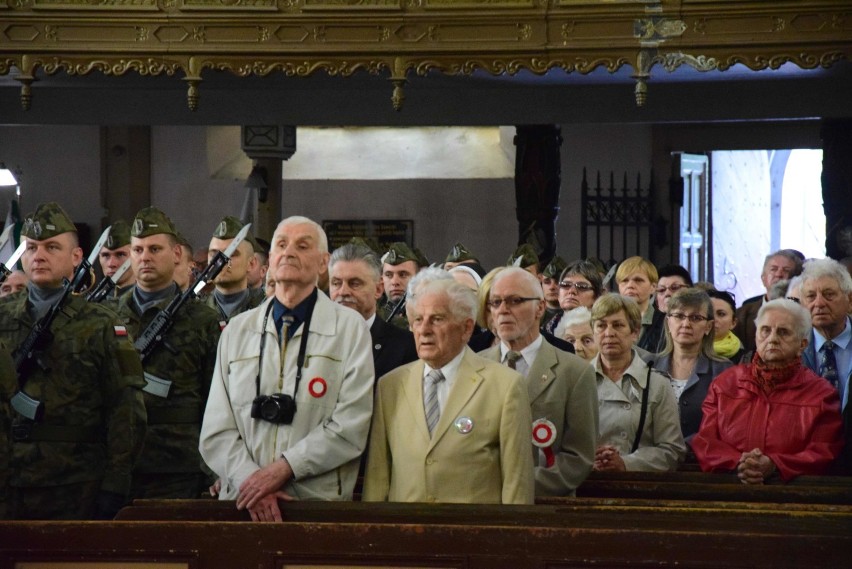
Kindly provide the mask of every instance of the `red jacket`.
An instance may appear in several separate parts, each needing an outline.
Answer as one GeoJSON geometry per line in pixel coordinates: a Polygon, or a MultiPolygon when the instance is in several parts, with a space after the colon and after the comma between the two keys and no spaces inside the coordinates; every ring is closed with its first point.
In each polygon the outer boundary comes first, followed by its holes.
{"type": "Polygon", "coordinates": [[[763,392],[751,376],[751,364],[733,366],[720,374],[712,383],[702,406],[703,418],[699,431],[692,441],[692,446],[703,471],[735,471],[742,453],[758,448],[774,462],[782,479],[786,481],[800,475],[816,475],[824,473],[840,453],[843,445],[842,423],[838,393],[827,381],[803,366],[790,380],[778,385],[769,395],[763,392]]]}

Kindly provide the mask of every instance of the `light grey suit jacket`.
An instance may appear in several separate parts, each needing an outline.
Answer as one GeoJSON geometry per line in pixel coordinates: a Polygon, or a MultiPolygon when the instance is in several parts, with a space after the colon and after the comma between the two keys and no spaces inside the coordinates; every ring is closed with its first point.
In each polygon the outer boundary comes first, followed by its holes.
{"type": "MultiPolygon", "coordinates": [[[[531,408],[531,420],[546,419],[556,426],[556,438],[552,450],[555,460],[552,467],[547,468],[545,455],[536,449],[535,487],[537,496],[570,496],[589,474],[593,464],[597,439],[598,419],[598,401],[594,369],[583,359],[573,354],[559,350],[546,342],[542,342],[541,347],[527,374],[526,382],[531,408]]],[[[480,356],[500,362],[500,345],[482,351],[480,356]]]]}

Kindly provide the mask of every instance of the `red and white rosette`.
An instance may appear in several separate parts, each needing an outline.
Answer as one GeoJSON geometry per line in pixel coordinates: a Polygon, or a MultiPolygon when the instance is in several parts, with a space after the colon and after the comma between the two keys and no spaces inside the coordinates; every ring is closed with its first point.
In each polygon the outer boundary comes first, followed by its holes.
{"type": "Polygon", "coordinates": [[[308,388],[309,392],[312,397],[317,398],[321,398],[326,394],[328,387],[326,381],[320,377],[316,377],[309,381],[308,388]]]}
{"type": "Polygon", "coordinates": [[[546,459],[546,465],[548,468],[553,466],[555,462],[555,458],[552,447],[556,440],[556,427],[552,422],[541,417],[532,423],[532,441],[533,445],[541,449],[546,459]]]}

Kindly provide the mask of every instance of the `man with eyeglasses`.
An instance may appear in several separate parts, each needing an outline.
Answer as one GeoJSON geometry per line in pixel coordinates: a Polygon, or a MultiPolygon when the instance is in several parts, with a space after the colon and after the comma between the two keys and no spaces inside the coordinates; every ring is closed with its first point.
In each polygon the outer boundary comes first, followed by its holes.
{"type": "Polygon", "coordinates": [[[756,348],[756,330],[755,320],[760,307],[769,300],[769,292],[773,285],[782,279],[789,279],[800,274],[802,270],[803,257],[796,251],[789,249],[784,249],[769,254],[765,259],[761,275],[761,281],[765,289],[765,293],[746,299],[736,311],[737,325],[734,330],[735,335],[740,338],[747,352],[753,352],[756,348]]]}
{"type": "Polygon", "coordinates": [[[559,496],[574,495],[576,488],[590,473],[594,459],[598,418],[597,390],[594,369],[581,358],[553,347],[544,341],[537,324],[545,306],[544,296],[536,278],[521,268],[508,268],[497,274],[493,281],[488,304],[501,343],[481,353],[482,357],[503,363],[524,375],[531,406],[535,469],[536,495],[559,496]]]}
{"type": "Polygon", "coordinates": [[[430,268],[420,272],[409,284],[406,308],[417,348],[419,360],[393,370],[378,383],[362,500],[369,501],[533,504],[534,494],[530,407],[524,380],[517,372],[475,354],[465,346],[473,330],[477,309],[477,295],[442,270],[430,268]]]}

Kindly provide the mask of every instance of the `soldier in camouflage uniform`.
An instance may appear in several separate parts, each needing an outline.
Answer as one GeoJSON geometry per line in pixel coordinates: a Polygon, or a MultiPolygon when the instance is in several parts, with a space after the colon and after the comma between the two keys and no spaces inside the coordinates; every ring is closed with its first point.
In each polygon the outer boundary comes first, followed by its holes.
{"type": "MultiPolygon", "coordinates": [[[[109,236],[99,255],[99,260],[103,275],[111,278],[121,266],[129,259],[130,251],[130,227],[125,220],[117,220],[111,224],[109,236]]],[[[123,275],[112,292],[110,298],[116,298],[131,288],[135,283],[135,277],[131,267],[123,275]]]]}
{"type": "MultiPolygon", "coordinates": [[[[236,315],[258,306],[266,299],[265,290],[248,288],[248,272],[255,269],[258,261],[254,253],[260,248],[250,230],[245,239],[233,253],[229,262],[214,281],[215,288],[205,301],[206,305],[216,310],[220,319],[227,322],[236,315]]],[[[244,225],[239,219],[233,216],[225,216],[215,230],[208,249],[208,262],[213,260],[216,254],[227,249],[244,225]]]]}
{"type": "MultiPolygon", "coordinates": [[[[567,263],[561,258],[557,254],[544,269],[541,275],[541,279],[545,303],[545,311],[542,316],[540,322],[540,327],[545,327],[557,314],[561,314],[563,311],[559,303],[559,280],[563,270],[567,267],[567,263]]],[[[547,332],[552,332],[552,329],[547,332]]]]}
{"type": "MultiPolygon", "coordinates": [[[[163,340],[143,363],[145,374],[145,403],[148,410],[148,433],[142,455],[134,470],[132,492],[133,498],[197,498],[211,483],[209,472],[204,469],[198,450],[199,430],[212,376],[221,325],[215,311],[196,301],[188,301],[177,312],[173,326],[166,332],[163,340]]],[[[136,287],[118,299],[117,310],[131,337],[136,339],[157,315],[180,292],[173,279],[180,252],[176,230],[170,219],[160,210],[152,207],[139,211],[131,226],[131,259],[137,280],[136,287]]]]}
{"type": "MultiPolygon", "coordinates": [[[[62,309],[50,327],[51,335],[25,379],[23,392],[43,405],[43,413],[31,420],[10,409],[8,381],[3,384],[4,427],[13,424],[11,432],[6,431],[10,449],[7,494],[7,516],[16,519],[110,519],[126,502],[130,491],[132,467],[140,452],[145,435],[146,421],[141,389],[144,385],[139,357],[112,311],[72,294],[65,299],[62,309]]],[[[25,221],[21,235],[28,240],[22,263],[30,280],[28,288],[0,300],[0,341],[14,349],[21,345],[34,325],[63,294],[63,279],[70,279],[82,258],[75,227],[65,212],[55,203],[42,204],[25,221]]]]}
{"type": "Polygon", "coordinates": [[[384,288],[384,293],[378,302],[377,317],[381,318],[386,321],[395,308],[398,307],[389,323],[408,331],[409,327],[405,312],[404,303],[400,305],[404,298],[406,289],[410,280],[421,268],[417,254],[404,242],[396,242],[391,244],[389,249],[382,257],[382,277],[384,288]]]}

